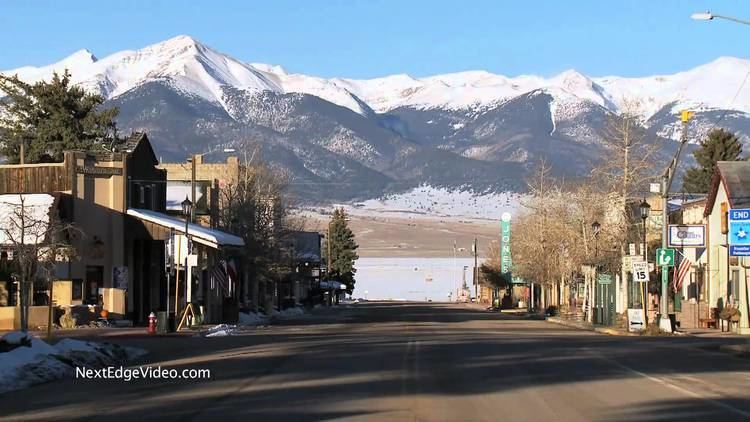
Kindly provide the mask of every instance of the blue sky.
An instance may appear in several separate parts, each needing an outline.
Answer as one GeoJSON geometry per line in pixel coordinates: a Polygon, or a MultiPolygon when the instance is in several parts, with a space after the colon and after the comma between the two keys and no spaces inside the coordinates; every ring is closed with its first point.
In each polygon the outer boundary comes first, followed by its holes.
{"type": "Polygon", "coordinates": [[[530,73],[548,76],[572,68],[593,76],[615,75],[632,76],[677,72],[725,55],[749,58],[750,27],[724,21],[696,22],[688,18],[692,12],[705,10],[750,19],[750,2],[739,0],[710,1],[676,0],[642,1],[568,0],[476,1],[368,0],[180,1],[162,0],[96,1],[0,0],[0,69],[53,63],[84,47],[99,57],[124,49],[135,49],[185,33],[216,49],[244,61],[280,64],[290,71],[328,77],[337,76],[364,78],[400,73],[419,76],[473,69],[482,69],[511,76],[530,73]]]}

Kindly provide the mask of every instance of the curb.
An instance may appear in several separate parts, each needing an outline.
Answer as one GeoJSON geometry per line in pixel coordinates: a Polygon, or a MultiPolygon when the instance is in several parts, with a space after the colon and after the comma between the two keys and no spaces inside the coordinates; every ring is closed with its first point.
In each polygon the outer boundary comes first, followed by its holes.
{"type": "Polygon", "coordinates": [[[623,331],[611,328],[597,327],[590,326],[570,321],[568,321],[555,317],[547,317],[546,321],[571,328],[588,331],[596,332],[602,334],[614,336],[640,336],[637,334],[623,331]]]}

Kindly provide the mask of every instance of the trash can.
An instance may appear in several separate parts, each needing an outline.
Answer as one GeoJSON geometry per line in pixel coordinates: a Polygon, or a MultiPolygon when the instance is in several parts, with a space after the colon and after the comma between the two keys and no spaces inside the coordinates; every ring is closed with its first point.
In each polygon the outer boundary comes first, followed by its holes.
{"type": "Polygon", "coordinates": [[[157,325],[156,330],[157,334],[166,334],[169,330],[169,320],[168,315],[166,311],[157,312],[157,325]]]}

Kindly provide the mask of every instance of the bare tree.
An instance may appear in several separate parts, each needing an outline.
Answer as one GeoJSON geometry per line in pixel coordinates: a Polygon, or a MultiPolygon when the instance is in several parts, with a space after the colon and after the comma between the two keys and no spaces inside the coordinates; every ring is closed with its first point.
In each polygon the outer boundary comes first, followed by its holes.
{"type": "Polygon", "coordinates": [[[301,229],[301,222],[289,214],[289,196],[287,192],[287,176],[261,162],[254,151],[249,158],[253,161],[245,161],[240,168],[239,180],[223,187],[219,193],[219,208],[217,223],[218,227],[244,238],[245,246],[242,250],[244,273],[250,276],[252,284],[252,308],[257,311],[258,281],[275,281],[281,278],[282,273],[290,273],[292,248],[289,240],[291,232],[301,229]]]}
{"type": "Polygon", "coordinates": [[[69,238],[71,231],[75,229],[73,225],[60,220],[56,210],[53,206],[54,202],[44,201],[35,201],[28,195],[20,194],[5,197],[0,204],[4,208],[3,213],[5,217],[0,223],[0,234],[4,236],[3,242],[12,248],[15,270],[14,277],[19,285],[21,328],[23,332],[28,331],[28,318],[31,301],[30,294],[33,288],[33,284],[39,274],[47,273],[47,282],[51,281],[52,268],[56,262],[71,257],[74,251],[70,245],[69,238]]]}
{"type": "Polygon", "coordinates": [[[592,171],[592,183],[602,187],[603,191],[617,195],[618,211],[624,220],[629,219],[627,203],[640,198],[647,183],[655,178],[654,161],[660,149],[659,145],[648,141],[644,127],[641,122],[640,103],[625,99],[622,104],[620,113],[610,115],[603,130],[601,138],[605,152],[600,163],[592,171]]]}

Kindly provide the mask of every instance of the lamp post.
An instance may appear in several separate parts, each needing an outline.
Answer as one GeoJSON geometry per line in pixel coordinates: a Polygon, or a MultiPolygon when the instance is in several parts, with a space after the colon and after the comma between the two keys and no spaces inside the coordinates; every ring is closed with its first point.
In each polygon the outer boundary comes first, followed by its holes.
{"type": "MultiPolygon", "coordinates": [[[[190,282],[187,278],[187,270],[188,260],[187,255],[190,253],[189,246],[188,225],[192,214],[193,203],[186,197],[184,201],[181,204],[182,208],[182,212],[185,217],[185,234],[186,244],[185,265],[186,285],[190,282]]],[[[179,311],[179,269],[176,273],[175,302],[175,321],[179,311]]],[[[179,258],[181,254],[181,242],[178,242],[177,257],[179,258]]]]}
{"type": "Polygon", "coordinates": [[[595,258],[599,259],[598,258],[598,236],[600,232],[601,228],[600,222],[599,224],[598,221],[594,221],[591,225],[593,234],[595,241],[595,258]]]}
{"type": "MultiPolygon", "coordinates": [[[[647,228],[646,224],[650,214],[651,205],[647,203],[645,197],[639,206],[641,219],[642,219],[643,234],[642,239],[643,239],[642,250],[643,259],[647,264],[647,231],[646,233],[647,228]]],[[[642,304],[644,315],[644,319],[647,324],[647,302],[648,280],[642,284],[644,284],[642,291],[642,304]]]]}
{"type": "Polygon", "coordinates": [[[727,20],[746,25],[750,25],[750,21],[746,20],[723,15],[715,14],[709,11],[701,12],[692,14],[691,17],[694,20],[704,21],[708,21],[716,19],[722,19],[727,20]]]}
{"type": "MultiPolygon", "coordinates": [[[[595,221],[591,224],[592,232],[594,237],[595,243],[595,264],[594,266],[595,270],[595,274],[594,279],[592,282],[592,287],[591,291],[592,295],[592,298],[596,298],[596,293],[593,289],[602,290],[598,285],[597,287],[596,274],[598,271],[599,264],[598,257],[598,236],[601,230],[601,226],[599,222],[595,221]]],[[[594,317],[594,323],[601,320],[602,314],[600,311],[598,319],[594,317]]],[[[603,297],[602,299],[602,310],[603,308],[603,297]]],[[[591,307],[593,313],[594,307],[591,307]]]]}

